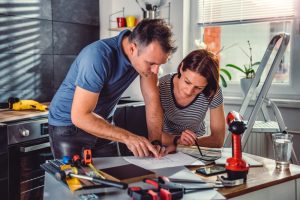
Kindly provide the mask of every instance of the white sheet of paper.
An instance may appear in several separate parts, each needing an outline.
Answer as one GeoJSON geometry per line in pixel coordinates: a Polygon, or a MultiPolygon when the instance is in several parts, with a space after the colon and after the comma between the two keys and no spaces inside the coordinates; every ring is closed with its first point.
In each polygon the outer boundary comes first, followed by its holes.
{"type": "Polygon", "coordinates": [[[131,156],[123,157],[126,161],[139,166],[146,169],[158,169],[163,168],[180,166],[191,165],[204,165],[204,163],[190,156],[180,152],[178,152],[174,154],[169,154],[159,159],[151,157],[142,158],[131,156]]]}
{"type": "MultiPolygon", "coordinates": [[[[184,195],[184,199],[200,199],[204,200],[213,199],[227,199],[220,194],[220,193],[213,189],[209,189],[211,190],[204,190],[200,192],[196,193],[198,194],[198,198],[195,198],[195,194],[193,193],[188,194],[190,193],[184,195]]],[[[189,170],[185,168],[185,169],[178,172],[169,177],[170,178],[184,179],[193,180],[202,180],[201,177],[195,174],[189,170]]],[[[190,184],[191,188],[192,187],[202,186],[202,184],[190,184]]],[[[185,187],[188,187],[189,184],[184,184],[185,187]]]]}
{"type": "MultiPolygon", "coordinates": [[[[217,164],[220,165],[225,165],[227,158],[232,157],[232,148],[223,148],[222,153],[222,157],[214,162],[217,164]]],[[[262,166],[263,164],[247,156],[248,155],[244,153],[243,152],[242,157],[250,166],[262,166]]]]}

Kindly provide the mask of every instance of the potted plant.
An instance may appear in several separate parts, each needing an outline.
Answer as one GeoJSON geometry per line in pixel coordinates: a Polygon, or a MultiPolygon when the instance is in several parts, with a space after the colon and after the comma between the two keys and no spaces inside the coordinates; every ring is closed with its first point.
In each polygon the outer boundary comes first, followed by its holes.
{"type": "Polygon", "coordinates": [[[244,65],[241,67],[234,64],[227,64],[226,67],[229,67],[237,70],[241,72],[246,76],[240,80],[241,84],[241,87],[244,94],[246,96],[247,93],[253,80],[255,77],[255,71],[254,67],[259,65],[260,63],[261,62],[257,62],[253,63],[252,54],[252,48],[250,42],[251,41],[247,41],[249,48],[249,55],[242,49],[241,49],[245,55],[249,58],[249,63],[244,65]]]}
{"type": "Polygon", "coordinates": [[[228,70],[221,67],[220,70],[220,78],[222,86],[225,88],[227,87],[227,85],[226,76],[230,81],[232,78],[232,77],[229,71],[228,70]]]}

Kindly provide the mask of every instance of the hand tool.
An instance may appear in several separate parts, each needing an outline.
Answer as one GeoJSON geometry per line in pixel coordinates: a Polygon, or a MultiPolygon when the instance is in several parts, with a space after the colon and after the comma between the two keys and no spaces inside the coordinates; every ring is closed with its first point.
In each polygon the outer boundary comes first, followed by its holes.
{"type": "Polygon", "coordinates": [[[68,180],[68,178],[76,178],[88,180],[93,182],[102,184],[108,186],[116,187],[122,189],[126,189],[128,186],[129,185],[125,183],[108,180],[105,180],[97,178],[79,174],[78,175],[76,170],[74,170],[74,167],[66,166],[62,165],[60,170],[57,173],[56,171],[55,177],[59,180],[68,180]]]}
{"type": "Polygon", "coordinates": [[[83,158],[82,163],[85,165],[91,164],[92,162],[92,154],[91,149],[87,148],[83,148],[82,154],[83,158]]]}
{"type": "Polygon", "coordinates": [[[205,190],[217,188],[224,187],[223,185],[212,184],[204,185],[197,187],[185,187],[184,185],[172,182],[166,177],[158,177],[158,179],[144,179],[144,183],[145,182],[152,185],[159,191],[160,197],[161,199],[166,200],[175,200],[183,198],[183,195],[187,193],[195,192],[205,190]]]}
{"type": "Polygon", "coordinates": [[[87,175],[88,175],[88,171],[82,166],[81,160],[79,155],[75,154],[74,156],[73,154],[72,162],[75,167],[79,168],[82,172],[83,173],[87,175]]]}
{"type": "Polygon", "coordinates": [[[86,165],[91,168],[94,173],[97,177],[99,177],[103,179],[105,179],[105,178],[100,172],[100,170],[97,170],[92,163],[92,153],[91,149],[87,148],[84,148],[82,154],[83,154],[83,158],[82,162],[85,166],[86,165]]]}
{"type": "MultiPolygon", "coordinates": [[[[61,165],[65,165],[59,160],[49,160],[45,163],[40,166],[46,171],[53,175],[57,174],[61,170],[60,167],[61,165]]],[[[80,182],[79,179],[75,178],[68,178],[65,182],[71,191],[74,191],[78,189],[82,188],[81,180],[80,182]]],[[[68,167],[69,168],[71,168],[70,164],[68,167]]],[[[76,171],[74,168],[73,170],[76,172],[76,171]]],[[[62,179],[58,178],[56,178],[60,180],[62,179]]]]}
{"type": "Polygon", "coordinates": [[[208,180],[202,181],[204,180],[197,180],[185,179],[169,178],[164,176],[160,176],[159,179],[161,179],[165,181],[170,182],[184,184],[207,184],[212,185],[216,187],[222,187],[224,186],[220,180],[212,181],[208,180]]]}
{"type": "Polygon", "coordinates": [[[216,188],[224,187],[221,183],[220,181],[216,182],[212,184],[203,185],[198,187],[185,187],[184,185],[172,182],[169,180],[172,180],[183,183],[187,183],[192,184],[190,183],[199,184],[206,184],[206,182],[202,181],[195,180],[181,179],[168,179],[170,178],[163,176],[161,176],[156,179],[149,179],[147,178],[143,181],[155,187],[152,189],[143,189],[140,187],[130,187],[128,190],[128,195],[132,197],[132,200],[142,200],[147,199],[152,200],[156,199],[167,200],[175,200],[183,198],[183,195],[187,193],[216,188]]]}
{"type": "Polygon", "coordinates": [[[180,199],[183,197],[184,191],[182,187],[170,187],[165,185],[165,183],[162,183],[153,179],[144,179],[144,182],[150,184],[154,186],[155,188],[159,193],[161,199],[164,200],[175,200],[180,199]]]}
{"type": "MultiPolygon", "coordinates": [[[[71,177],[69,178],[64,178],[64,179],[68,186],[71,191],[74,191],[79,189],[82,188],[82,185],[79,179],[75,177],[71,177]]],[[[61,180],[59,175],[61,170],[67,170],[74,173],[78,173],[77,169],[75,167],[71,167],[71,165],[61,165],[59,166],[60,170],[59,170],[55,173],[55,177],[59,180],[61,180]]]]}
{"type": "Polygon", "coordinates": [[[224,187],[232,187],[236,186],[241,185],[244,183],[244,179],[229,180],[223,176],[217,176],[217,181],[221,182],[222,185],[224,185],[224,187]]]}
{"type": "MultiPolygon", "coordinates": [[[[204,183],[206,182],[200,182],[200,184],[204,184],[205,183],[207,185],[203,185],[198,187],[186,187],[182,184],[178,182],[175,183],[175,182],[170,181],[170,179],[166,177],[162,176],[158,177],[157,181],[155,180],[157,179],[151,179],[154,180],[159,184],[159,187],[166,189],[172,188],[170,189],[177,188],[182,188],[184,192],[184,193],[189,192],[203,190],[217,188],[225,187],[218,181],[219,182],[210,182],[204,183]]],[[[189,182],[189,185],[193,183],[194,184],[199,184],[199,182],[189,182]]]]}
{"type": "Polygon", "coordinates": [[[129,187],[127,191],[128,195],[130,196],[132,200],[158,200],[159,198],[157,192],[157,191],[149,189],[143,189],[140,187],[129,187]]]}
{"type": "Polygon", "coordinates": [[[249,166],[246,162],[246,161],[242,159],[241,137],[241,134],[243,134],[247,127],[246,128],[246,123],[244,122],[242,117],[239,113],[235,111],[230,111],[232,112],[229,112],[226,118],[226,122],[227,122],[229,129],[228,129],[232,134],[232,157],[228,158],[226,161],[226,166],[225,166],[227,173],[227,179],[229,180],[233,180],[244,179],[244,182],[246,182],[249,166]]]}
{"type": "Polygon", "coordinates": [[[1,103],[0,107],[3,108],[7,108],[18,111],[21,110],[33,110],[46,111],[48,110],[48,106],[42,104],[36,101],[32,100],[21,100],[18,98],[11,97],[8,99],[8,103],[1,103]]]}
{"type": "Polygon", "coordinates": [[[183,179],[173,178],[163,177],[161,178],[166,179],[171,182],[178,183],[190,183],[201,184],[205,184],[208,182],[200,180],[183,179]]]}

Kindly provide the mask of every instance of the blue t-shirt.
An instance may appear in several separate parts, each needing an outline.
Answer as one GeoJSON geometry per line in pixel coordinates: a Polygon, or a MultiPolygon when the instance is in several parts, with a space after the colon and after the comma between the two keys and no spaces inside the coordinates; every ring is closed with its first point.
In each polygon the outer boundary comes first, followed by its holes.
{"type": "Polygon", "coordinates": [[[51,102],[49,112],[49,124],[56,126],[67,126],[72,125],[71,116],[71,109],[76,85],[86,90],[96,93],[101,93],[94,112],[106,119],[112,116],[115,106],[123,93],[138,75],[138,74],[125,55],[122,49],[122,40],[123,36],[129,34],[131,31],[125,30],[115,37],[97,41],[89,45],[83,49],[72,64],[66,77],[59,88],[51,102]]]}

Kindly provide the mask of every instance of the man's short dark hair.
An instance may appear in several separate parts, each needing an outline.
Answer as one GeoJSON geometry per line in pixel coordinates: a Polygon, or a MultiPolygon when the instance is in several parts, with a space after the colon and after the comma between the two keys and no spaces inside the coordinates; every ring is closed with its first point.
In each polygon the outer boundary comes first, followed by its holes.
{"type": "Polygon", "coordinates": [[[165,53],[173,53],[176,51],[177,47],[173,46],[175,42],[171,39],[173,35],[167,23],[162,19],[145,19],[140,22],[137,25],[134,29],[129,36],[129,41],[132,42],[136,43],[139,47],[144,47],[148,46],[151,42],[155,41],[159,42],[160,45],[162,49],[165,53]]]}

